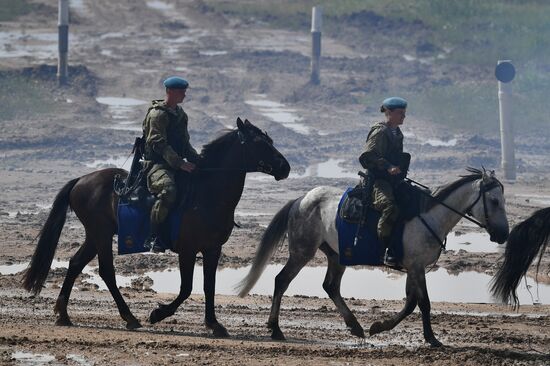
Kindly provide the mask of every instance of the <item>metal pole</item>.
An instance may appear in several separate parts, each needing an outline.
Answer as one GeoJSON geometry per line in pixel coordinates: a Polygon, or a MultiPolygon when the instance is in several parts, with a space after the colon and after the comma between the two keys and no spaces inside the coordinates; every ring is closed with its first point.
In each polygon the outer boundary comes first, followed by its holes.
{"type": "MultiPolygon", "coordinates": [[[[512,180],[516,180],[516,171],[515,154],[514,137],[513,122],[511,116],[511,84],[499,81],[498,82],[499,111],[500,117],[500,121],[502,168],[504,172],[505,179],[512,180]]],[[[508,60],[499,60],[498,64],[505,62],[511,62],[508,60]]]]}
{"type": "Polygon", "coordinates": [[[59,0],[58,7],[58,47],[59,53],[58,64],[57,77],[60,85],[64,85],[67,83],[68,67],[68,46],[69,24],[69,0],[59,0]]]}
{"type": "Polygon", "coordinates": [[[312,7],[312,24],[311,28],[312,40],[311,72],[310,80],[312,84],[320,84],[320,66],[321,44],[322,13],[322,7],[318,6],[312,7]]]}

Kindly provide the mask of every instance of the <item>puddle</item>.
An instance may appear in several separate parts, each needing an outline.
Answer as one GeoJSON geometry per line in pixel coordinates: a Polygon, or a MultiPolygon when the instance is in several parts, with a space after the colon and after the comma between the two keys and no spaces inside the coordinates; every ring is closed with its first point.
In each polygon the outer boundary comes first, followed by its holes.
{"type": "MultiPolygon", "coordinates": [[[[58,55],[58,33],[29,33],[25,30],[23,31],[18,31],[0,32],[0,58],[15,58],[30,57],[41,60],[52,59],[57,59],[58,55]]],[[[77,38],[71,34],[71,42],[78,42],[77,38]]]]}
{"type": "MultiPolygon", "coordinates": [[[[108,290],[107,287],[97,272],[97,267],[87,266],[83,269],[82,273],[88,275],[89,277],[83,280],[83,282],[97,285],[100,290],[108,290]]],[[[15,274],[24,271],[28,266],[30,262],[23,262],[25,263],[20,263],[8,265],[0,265],[0,275],[4,275],[15,274]]],[[[118,287],[129,287],[133,279],[137,278],[137,276],[130,276],[116,275],[116,279],[118,287]]],[[[51,269],[63,268],[68,269],[69,261],[52,260],[51,269]]]]}
{"type": "Polygon", "coordinates": [[[462,234],[458,234],[455,232],[451,232],[447,237],[447,242],[446,249],[455,251],[462,250],[469,252],[492,253],[500,252],[505,249],[505,245],[500,245],[490,241],[489,235],[485,232],[480,233],[472,232],[462,234]]]}
{"type": "Polygon", "coordinates": [[[457,140],[458,139],[454,138],[446,141],[438,139],[429,139],[422,143],[424,145],[428,145],[436,147],[449,147],[456,146],[457,142],[457,140]]]}
{"type": "Polygon", "coordinates": [[[319,177],[324,178],[355,178],[359,179],[358,174],[353,172],[345,171],[339,164],[345,161],[344,159],[335,159],[331,158],[325,162],[317,164],[307,167],[304,174],[295,174],[291,173],[289,178],[319,177]]]}
{"type": "Polygon", "coordinates": [[[208,56],[213,56],[224,55],[228,53],[227,51],[219,50],[202,50],[204,51],[199,51],[200,56],[201,55],[208,56]]]}
{"type": "Polygon", "coordinates": [[[160,10],[163,11],[168,10],[172,10],[174,9],[174,5],[161,1],[153,0],[155,1],[147,1],[146,4],[148,7],[156,10],[160,10]]]}
{"type": "Polygon", "coordinates": [[[284,107],[285,105],[277,102],[266,100],[246,100],[245,103],[253,107],[256,107],[259,113],[275,122],[280,123],[284,126],[298,133],[306,135],[310,133],[309,128],[303,124],[297,122],[302,120],[302,118],[296,115],[295,110],[284,107]]]}
{"type": "Polygon", "coordinates": [[[85,166],[92,168],[104,168],[109,167],[124,168],[129,169],[131,165],[132,161],[131,157],[125,156],[121,156],[119,157],[113,157],[105,159],[101,159],[95,160],[91,162],[85,163],[85,166]]]}
{"type": "Polygon", "coordinates": [[[108,110],[112,117],[115,123],[106,127],[111,129],[137,131],[135,132],[141,132],[142,128],[141,123],[144,112],[143,108],[136,108],[148,104],[146,101],[133,98],[111,97],[99,97],[95,99],[97,102],[108,106],[108,110]]]}
{"type": "Polygon", "coordinates": [[[524,198],[526,202],[534,203],[546,206],[550,205],[550,197],[549,195],[529,194],[516,194],[515,196],[517,197],[524,198]]]}
{"type": "MultiPolygon", "coordinates": [[[[464,272],[457,275],[450,274],[444,269],[440,268],[436,271],[427,274],[427,284],[431,301],[439,301],[463,303],[494,303],[489,293],[488,284],[492,277],[486,274],[475,272],[464,272]]],[[[386,272],[379,269],[366,268],[360,269],[348,268],[343,277],[341,290],[344,297],[351,297],[363,299],[373,299],[402,300],[405,295],[405,276],[400,274],[386,272]]],[[[292,282],[285,294],[289,296],[296,295],[315,296],[323,298],[329,297],[321,286],[326,272],[326,267],[305,267],[292,282]]],[[[248,273],[250,266],[241,268],[226,268],[218,270],[216,285],[216,294],[235,295],[234,286],[248,273]]],[[[145,274],[153,280],[152,290],[163,293],[178,293],[180,284],[178,270],[168,270],[161,272],[149,272],[145,274]]],[[[274,287],[274,279],[284,265],[268,265],[250,294],[272,295],[274,287]]],[[[202,268],[197,266],[194,273],[193,293],[202,294],[203,277],[202,268]]],[[[539,302],[550,305],[550,285],[539,284],[539,302]]],[[[534,303],[522,280],[518,293],[521,303],[526,304],[534,303]]],[[[536,285],[532,279],[528,279],[528,283],[534,296],[536,296],[536,285]]]]}
{"type": "Polygon", "coordinates": [[[92,366],[93,364],[94,363],[90,361],[84,357],[80,355],[74,354],[68,354],[65,358],[74,362],[79,365],[86,366],[92,366]]]}
{"type": "Polygon", "coordinates": [[[25,365],[40,365],[49,364],[56,360],[55,356],[48,354],[42,354],[18,351],[11,354],[12,360],[14,360],[18,363],[25,365]]]}
{"type": "MultiPolygon", "coordinates": [[[[443,267],[435,271],[427,273],[427,285],[431,301],[463,303],[495,303],[489,293],[489,283],[492,277],[487,274],[469,271],[450,275],[443,267]]],[[[400,273],[383,271],[377,268],[357,268],[349,267],[343,277],[341,291],[343,296],[349,298],[385,300],[400,300],[404,298],[406,276],[400,273]]],[[[322,298],[328,297],[322,286],[326,271],[326,267],[304,267],[290,285],[284,295],[291,296],[295,295],[314,296],[322,298]]],[[[537,285],[533,279],[527,278],[527,287],[523,279],[518,289],[518,296],[522,304],[550,304],[550,285],[542,284],[537,285]]],[[[162,271],[150,271],[143,274],[153,280],[152,288],[155,292],[177,294],[180,287],[180,275],[177,269],[172,268],[162,271]]],[[[223,268],[218,270],[216,285],[216,294],[225,295],[236,295],[235,285],[245,277],[251,267],[250,266],[237,268],[223,268]]],[[[268,265],[250,294],[272,295],[274,287],[274,278],[282,270],[283,264],[268,265]]],[[[103,281],[96,272],[94,267],[86,266],[83,273],[91,276],[83,281],[97,285],[100,290],[107,290],[103,281]]],[[[203,272],[201,266],[195,266],[193,288],[193,294],[203,294],[203,272]]],[[[0,274],[4,275],[18,273],[25,269],[29,263],[21,263],[0,266],[0,274]]],[[[117,285],[121,287],[128,287],[137,276],[128,276],[116,275],[117,285]]],[[[68,261],[53,260],[52,268],[68,268],[68,261]]]]}
{"type": "Polygon", "coordinates": [[[87,9],[85,2],[85,0],[69,0],[69,9],[72,10],[74,9],[75,10],[78,12],[84,13],[87,9]]]}

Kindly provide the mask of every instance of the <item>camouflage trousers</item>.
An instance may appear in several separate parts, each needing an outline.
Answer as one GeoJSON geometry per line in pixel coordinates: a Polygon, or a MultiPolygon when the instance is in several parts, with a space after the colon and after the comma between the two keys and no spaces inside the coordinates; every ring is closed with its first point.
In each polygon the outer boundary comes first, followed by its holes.
{"type": "Polygon", "coordinates": [[[177,199],[177,187],[174,172],[166,167],[165,165],[155,164],[150,171],[147,177],[147,183],[149,191],[158,198],[151,209],[151,227],[153,232],[157,230],[167,217],[170,211],[175,204],[177,199]]]}
{"type": "Polygon", "coordinates": [[[392,184],[385,180],[376,180],[373,186],[373,191],[372,195],[374,208],[382,213],[377,227],[377,231],[379,239],[384,242],[385,245],[388,245],[389,239],[396,221],[399,216],[399,210],[394,196],[392,184]]]}

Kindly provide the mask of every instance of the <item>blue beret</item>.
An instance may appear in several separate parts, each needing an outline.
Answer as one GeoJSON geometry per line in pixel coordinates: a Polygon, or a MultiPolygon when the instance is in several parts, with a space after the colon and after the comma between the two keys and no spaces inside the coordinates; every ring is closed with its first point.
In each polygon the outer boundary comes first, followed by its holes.
{"type": "Polygon", "coordinates": [[[189,84],[185,79],[178,77],[173,76],[175,77],[170,77],[166,79],[163,83],[166,88],[173,89],[187,89],[189,85],[189,84]]]}
{"type": "Polygon", "coordinates": [[[398,97],[392,97],[385,99],[381,105],[387,109],[391,110],[399,108],[403,108],[403,109],[407,108],[407,102],[405,99],[398,97]]]}

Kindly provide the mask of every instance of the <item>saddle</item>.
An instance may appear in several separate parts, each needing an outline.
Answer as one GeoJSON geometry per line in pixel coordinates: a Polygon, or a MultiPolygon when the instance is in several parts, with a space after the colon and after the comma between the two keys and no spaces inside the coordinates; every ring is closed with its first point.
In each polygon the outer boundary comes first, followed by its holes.
{"type": "MultiPolygon", "coordinates": [[[[138,253],[148,251],[143,245],[150,232],[150,215],[151,209],[156,200],[155,196],[149,192],[147,185],[147,170],[141,162],[144,151],[144,138],[137,137],[132,151],[134,155],[129,173],[125,179],[117,174],[114,179],[113,188],[119,199],[117,212],[118,220],[118,244],[119,254],[138,253]]],[[[176,176],[176,183],[178,187],[178,199],[179,205],[173,208],[167,219],[160,227],[160,238],[166,248],[171,248],[179,233],[181,218],[185,209],[192,201],[192,185],[189,178],[178,172],[176,176]]]]}

